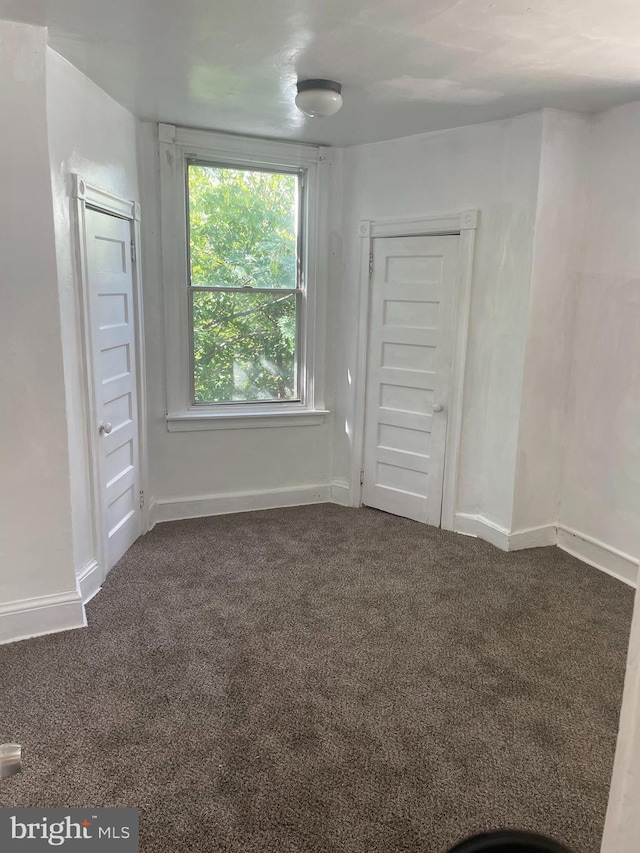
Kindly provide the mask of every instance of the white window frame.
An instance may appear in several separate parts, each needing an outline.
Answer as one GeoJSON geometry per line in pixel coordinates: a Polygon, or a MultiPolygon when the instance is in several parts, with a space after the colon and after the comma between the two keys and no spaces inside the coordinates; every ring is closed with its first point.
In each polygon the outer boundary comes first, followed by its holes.
{"type": "Polygon", "coordinates": [[[159,124],[159,137],[163,275],[164,285],[164,321],[166,356],[167,427],[169,431],[186,431],[216,429],[310,425],[322,423],[328,413],[324,406],[324,356],[328,247],[328,169],[330,165],[330,150],[319,146],[264,140],[206,131],[201,131],[159,124]],[[276,170],[305,170],[305,205],[303,248],[305,255],[306,280],[301,300],[301,315],[299,323],[300,381],[303,394],[301,401],[195,404],[192,399],[192,367],[189,292],[186,164],[191,159],[242,168],[259,167],[276,170]]]}

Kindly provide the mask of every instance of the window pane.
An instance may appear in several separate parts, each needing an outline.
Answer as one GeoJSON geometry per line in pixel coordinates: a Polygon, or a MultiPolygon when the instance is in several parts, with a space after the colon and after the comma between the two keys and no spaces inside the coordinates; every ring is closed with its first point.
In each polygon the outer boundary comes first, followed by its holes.
{"type": "Polygon", "coordinates": [[[295,288],[297,284],[298,175],[215,167],[190,164],[188,169],[191,284],[197,286],[250,286],[262,288],[295,288]]]}
{"type": "Polygon", "coordinates": [[[296,354],[296,294],[289,294],[192,291],[193,308],[194,364],[195,403],[212,403],[245,401],[294,400],[298,397],[296,354]]]}

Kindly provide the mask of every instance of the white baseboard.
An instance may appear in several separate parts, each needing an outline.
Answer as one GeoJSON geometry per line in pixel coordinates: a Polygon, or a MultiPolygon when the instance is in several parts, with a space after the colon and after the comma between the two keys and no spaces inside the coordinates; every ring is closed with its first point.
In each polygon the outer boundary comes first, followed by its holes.
{"type": "Polygon", "coordinates": [[[332,481],[330,486],[331,490],[330,498],[331,502],[343,506],[350,506],[350,488],[348,482],[339,480],[332,481]]]}
{"type": "Polygon", "coordinates": [[[520,530],[514,531],[508,534],[508,551],[540,547],[557,545],[557,529],[556,525],[546,525],[538,527],[528,528],[520,530]]]}
{"type": "Polygon", "coordinates": [[[80,591],[82,602],[86,604],[101,590],[101,575],[97,560],[93,559],[83,567],[77,576],[77,580],[80,591]]]}
{"type": "Polygon", "coordinates": [[[588,535],[561,525],[546,525],[511,532],[482,516],[463,513],[458,513],[455,517],[454,528],[455,532],[480,538],[505,551],[509,551],[556,545],[582,561],[600,570],[633,587],[637,586],[639,573],[639,560],[588,535]]]}
{"type": "Polygon", "coordinates": [[[509,551],[509,531],[505,528],[489,520],[482,516],[463,513],[456,513],[454,521],[454,531],[460,533],[480,538],[505,551],[509,551]]]}
{"type": "Polygon", "coordinates": [[[463,513],[457,513],[454,522],[454,531],[466,535],[474,536],[489,542],[504,551],[523,550],[523,549],[555,545],[557,541],[557,529],[555,525],[549,525],[512,531],[482,516],[463,513]]]}
{"type": "Polygon", "coordinates": [[[152,519],[153,523],[257,510],[330,502],[332,487],[328,484],[322,484],[261,491],[244,492],[164,500],[157,500],[152,507],[152,519]]]}
{"type": "Polygon", "coordinates": [[[639,560],[592,537],[563,525],[558,525],[558,547],[588,564],[633,587],[637,586],[638,578],[639,560]]]}
{"type": "Polygon", "coordinates": [[[156,516],[156,506],[157,502],[155,498],[152,498],[150,501],[147,519],[148,523],[147,529],[145,532],[150,532],[155,526],[158,520],[156,516]]]}
{"type": "Polygon", "coordinates": [[[70,591],[10,602],[0,605],[0,645],[33,637],[87,626],[83,604],[78,590],[70,591]]]}

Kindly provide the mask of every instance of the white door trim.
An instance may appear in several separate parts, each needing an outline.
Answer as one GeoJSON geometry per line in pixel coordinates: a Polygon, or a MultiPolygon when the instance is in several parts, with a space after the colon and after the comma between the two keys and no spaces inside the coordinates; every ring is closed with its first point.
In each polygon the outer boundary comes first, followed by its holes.
{"type": "MultiPolygon", "coordinates": [[[[91,494],[91,514],[93,521],[93,541],[97,569],[92,573],[96,580],[86,592],[87,599],[93,596],[106,577],[106,534],[100,484],[100,466],[98,436],[99,422],[95,390],[93,347],[89,309],[89,286],[86,235],[86,207],[130,221],[133,252],[132,269],[136,339],[136,354],[140,485],[144,495],[148,495],[148,480],[146,382],[141,270],[140,265],[140,206],[138,202],[122,199],[88,183],[75,172],[72,176],[72,203],[75,237],[77,273],[80,293],[82,337],[87,415],[87,433],[91,494]]],[[[144,534],[149,528],[148,499],[141,508],[141,530],[144,534]]]]}
{"type": "Polygon", "coordinates": [[[354,439],[350,483],[351,505],[361,506],[360,473],[363,467],[364,451],[365,401],[370,307],[372,240],[378,237],[460,235],[459,258],[456,279],[456,301],[454,311],[455,330],[451,377],[451,394],[447,427],[441,527],[453,531],[455,513],[464,388],[464,383],[475,234],[478,226],[479,214],[478,210],[466,210],[459,213],[390,220],[360,220],[358,235],[360,239],[359,309],[357,331],[357,360],[354,381],[355,388],[354,439]]]}

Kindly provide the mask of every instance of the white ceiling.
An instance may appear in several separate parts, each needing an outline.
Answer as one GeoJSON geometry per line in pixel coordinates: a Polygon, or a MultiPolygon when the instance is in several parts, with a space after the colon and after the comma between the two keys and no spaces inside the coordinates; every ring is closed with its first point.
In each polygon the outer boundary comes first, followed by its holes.
{"type": "Polygon", "coordinates": [[[0,0],[0,18],[50,26],[49,44],[140,118],[241,133],[342,145],[380,140],[511,116],[545,106],[591,112],[640,98],[640,4],[634,0],[388,0],[0,0]],[[293,106],[296,78],[326,77],[343,82],[344,108],[329,119],[306,119],[293,106]]]}

